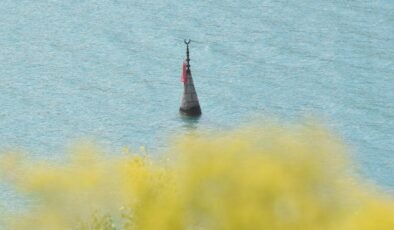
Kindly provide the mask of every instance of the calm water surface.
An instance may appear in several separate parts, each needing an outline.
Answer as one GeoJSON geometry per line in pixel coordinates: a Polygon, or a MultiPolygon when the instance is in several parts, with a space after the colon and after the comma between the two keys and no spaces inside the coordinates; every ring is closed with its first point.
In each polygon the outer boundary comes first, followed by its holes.
{"type": "MultiPolygon", "coordinates": [[[[225,129],[238,126],[254,116],[274,117],[287,122],[301,120],[305,115],[318,117],[325,121],[328,127],[336,131],[351,148],[362,175],[367,179],[391,191],[394,186],[394,1],[334,1],[275,1],[271,0],[239,1],[137,1],[115,0],[68,1],[46,0],[1,0],[0,8],[0,151],[19,148],[28,152],[31,156],[53,160],[61,159],[70,143],[80,138],[92,137],[107,148],[118,150],[125,146],[136,149],[143,145],[155,150],[166,149],[166,139],[173,135],[186,133],[191,129],[225,129]],[[190,38],[195,41],[191,46],[192,69],[203,112],[201,119],[192,123],[182,120],[178,113],[178,109],[182,87],[179,79],[181,63],[185,50],[183,38],[190,38]]],[[[0,190],[0,198],[7,201],[14,195],[11,190],[3,186],[0,190]]]]}

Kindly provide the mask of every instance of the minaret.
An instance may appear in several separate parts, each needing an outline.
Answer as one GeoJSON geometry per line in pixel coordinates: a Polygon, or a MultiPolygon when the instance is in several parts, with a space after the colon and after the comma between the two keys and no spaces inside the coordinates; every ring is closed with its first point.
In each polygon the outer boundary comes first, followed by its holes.
{"type": "Polygon", "coordinates": [[[200,116],[201,114],[201,109],[199,103],[199,102],[196,91],[194,85],[190,68],[189,47],[190,40],[186,41],[187,40],[184,41],[187,47],[186,52],[186,73],[184,69],[183,75],[182,78],[183,76],[184,89],[181,102],[180,111],[183,114],[187,116],[200,116]]]}

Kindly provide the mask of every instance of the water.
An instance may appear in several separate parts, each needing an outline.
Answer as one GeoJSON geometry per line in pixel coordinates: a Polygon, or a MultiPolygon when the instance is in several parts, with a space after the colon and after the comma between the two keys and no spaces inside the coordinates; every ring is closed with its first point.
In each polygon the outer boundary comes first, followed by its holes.
{"type": "MultiPolygon", "coordinates": [[[[61,159],[70,143],[81,138],[93,138],[108,148],[118,150],[125,146],[136,149],[143,145],[156,150],[164,149],[168,138],[173,135],[186,133],[191,129],[225,129],[239,125],[253,117],[261,115],[278,118],[284,121],[297,121],[307,114],[320,118],[349,144],[362,175],[367,179],[391,191],[394,187],[394,77],[394,5],[392,1],[275,1],[271,0],[263,1],[141,1],[112,0],[98,1],[60,1],[54,0],[24,1],[2,0],[0,6],[0,150],[19,148],[29,152],[30,156],[53,160],[61,159]],[[185,54],[184,38],[191,38],[191,67],[203,112],[201,119],[191,123],[183,120],[178,113],[182,86],[179,80],[182,60],[185,54]]],[[[8,189],[3,189],[0,197],[10,197],[8,189]]]]}

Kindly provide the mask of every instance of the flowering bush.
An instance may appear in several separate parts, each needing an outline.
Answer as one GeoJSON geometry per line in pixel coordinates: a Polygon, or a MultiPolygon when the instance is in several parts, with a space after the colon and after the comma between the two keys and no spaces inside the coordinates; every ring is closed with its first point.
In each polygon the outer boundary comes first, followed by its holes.
{"type": "Polygon", "coordinates": [[[62,164],[26,161],[13,155],[5,155],[1,160],[1,171],[2,178],[12,184],[19,192],[36,201],[37,205],[27,208],[26,212],[14,216],[7,221],[9,229],[149,229],[153,230],[200,229],[250,230],[263,229],[277,230],[288,229],[331,229],[356,230],[369,229],[390,230],[394,229],[394,205],[392,199],[359,182],[346,158],[345,148],[340,141],[319,127],[302,127],[258,126],[214,134],[198,133],[191,136],[174,139],[170,152],[153,159],[147,155],[126,153],[118,157],[109,157],[90,145],[78,145],[71,155],[69,161],[62,164]]]}

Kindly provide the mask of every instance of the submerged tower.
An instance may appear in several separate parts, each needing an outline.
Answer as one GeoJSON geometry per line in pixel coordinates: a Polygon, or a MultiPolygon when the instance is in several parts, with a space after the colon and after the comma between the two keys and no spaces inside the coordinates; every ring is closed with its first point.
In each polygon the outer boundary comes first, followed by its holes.
{"type": "Polygon", "coordinates": [[[200,116],[201,114],[201,110],[199,102],[196,91],[194,85],[190,68],[189,47],[190,40],[186,41],[185,39],[186,49],[186,62],[183,63],[183,69],[181,79],[184,85],[184,89],[181,102],[180,111],[183,114],[187,116],[200,116]]]}

